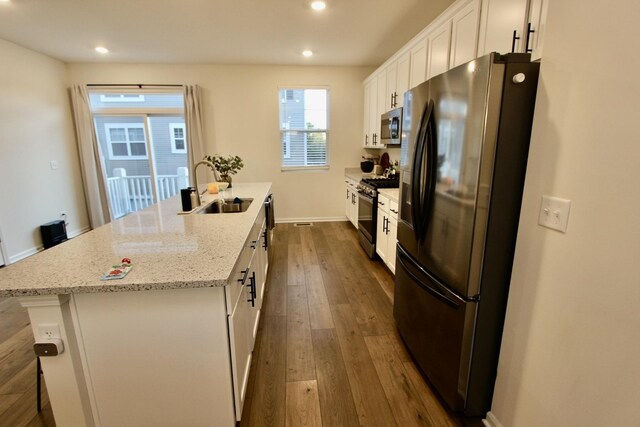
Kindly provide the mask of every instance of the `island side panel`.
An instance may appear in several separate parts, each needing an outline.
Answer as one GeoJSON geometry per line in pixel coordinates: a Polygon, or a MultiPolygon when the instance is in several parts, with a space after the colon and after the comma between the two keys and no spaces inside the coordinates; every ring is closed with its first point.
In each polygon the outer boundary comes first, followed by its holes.
{"type": "Polygon", "coordinates": [[[91,427],[95,425],[93,417],[84,374],[81,364],[81,357],[71,316],[70,299],[69,295],[48,295],[40,296],[18,297],[19,301],[23,307],[27,308],[35,341],[46,342],[46,338],[40,336],[39,325],[58,325],[64,349],[59,355],[47,357],[41,357],[41,367],[46,380],[47,390],[53,413],[57,425],[64,426],[91,427]]]}
{"type": "Polygon", "coordinates": [[[219,426],[234,426],[235,422],[226,310],[223,287],[208,288],[72,295],[83,363],[97,426],[156,426],[160,425],[219,426]]]}

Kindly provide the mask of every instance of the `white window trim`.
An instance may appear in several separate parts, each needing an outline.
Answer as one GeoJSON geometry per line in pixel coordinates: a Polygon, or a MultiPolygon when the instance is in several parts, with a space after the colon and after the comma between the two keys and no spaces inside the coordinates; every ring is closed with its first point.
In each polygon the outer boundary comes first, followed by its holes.
{"type": "Polygon", "coordinates": [[[135,102],[144,102],[145,98],[144,95],[134,95],[136,96],[125,94],[116,94],[110,95],[100,94],[100,101],[104,103],[112,103],[135,102]]]}
{"type": "MultiPolygon", "coordinates": [[[[294,171],[301,171],[326,170],[330,169],[330,148],[329,144],[330,124],[330,86],[317,86],[311,85],[305,86],[291,85],[289,86],[278,86],[278,94],[279,104],[284,100],[280,97],[281,91],[289,90],[320,89],[326,90],[327,94],[326,107],[326,129],[286,129],[281,122],[279,125],[281,135],[280,142],[280,161],[291,158],[290,140],[286,137],[285,144],[285,152],[282,151],[282,136],[288,136],[288,132],[324,132],[326,135],[326,165],[307,165],[287,166],[281,165],[281,172],[294,171]]],[[[285,99],[286,101],[286,92],[285,99]]]]}
{"type": "Polygon", "coordinates": [[[171,144],[171,154],[180,154],[187,153],[187,145],[186,124],[184,123],[169,123],[170,136],[171,144]],[[180,149],[176,148],[176,140],[174,130],[177,129],[183,129],[184,149],[180,149]]]}
{"type": "MultiPolygon", "coordinates": [[[[104,123],[105,133],[109,155],[109,160],[144,160],[148,159],[148,147],[145,135],[145,151],[147,155],[143,156],[135,156],[131,155],[123,156],[114,155],[113,152],[111,137],[109,130],[112,128],[136,128],[143,129],[144,134],[146,135],[145,129],[145,125],[142,123],[104,123]]],[[[128,136],[128,132],[125,131],[126,141],[128,153],[132,153],[131,152],[130,142],[128,136]]],[[[115,141],[115,143],[124,143],[121,141],[115,141]]]]}

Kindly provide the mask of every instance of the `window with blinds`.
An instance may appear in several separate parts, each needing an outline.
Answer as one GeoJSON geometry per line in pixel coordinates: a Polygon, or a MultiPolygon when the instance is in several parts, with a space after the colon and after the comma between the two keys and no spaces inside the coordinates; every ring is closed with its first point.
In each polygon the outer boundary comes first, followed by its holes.
{"type": "Polygon", "coordinates": [[[279,93],[280,103],[280,129],[281,165],[283,169],[291,169],[328,168],[328,89],[281,89],[279,93]]]}

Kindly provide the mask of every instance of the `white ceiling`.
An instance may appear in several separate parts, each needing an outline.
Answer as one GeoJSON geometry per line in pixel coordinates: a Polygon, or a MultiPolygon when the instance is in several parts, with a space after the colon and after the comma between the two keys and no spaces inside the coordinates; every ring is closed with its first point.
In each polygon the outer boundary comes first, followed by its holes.
{"type": "Polygon", "coordinates": [[[310,0],[11,0],[8,4],[0,2],[0,38],[67,62],[111,62],[285,64],[365,66],[378,66],[451,4],[453,0],[327,0],[327,8],[319,13],[310,8],[310,0]],[[109,48],[111,53],[103,57],[93,50],[98,44],[109,48]],[[301,51],[308,48],[314,52],[313,58],[302,58],[301,51]]]}

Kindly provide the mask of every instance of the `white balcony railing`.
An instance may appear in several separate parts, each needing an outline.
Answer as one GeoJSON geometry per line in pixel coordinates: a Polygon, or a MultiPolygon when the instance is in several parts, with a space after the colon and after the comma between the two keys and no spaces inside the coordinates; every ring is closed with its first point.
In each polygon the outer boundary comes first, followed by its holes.
{"type": "MultiPolygon", "coordinates": [[[[107,181],[112,213],[114,219],[119,218],[129,213],[140,210],[154,203],[154,195],[153,188],[150,176],[127,176],[124,168],[116,168],[113,172],[113,177],[107,178],[107,181]]],[[[180,189],[188,187],[188,169],[185,167],[178,167],[175,175],[160,175],[156,176],[156,185],[158,202],[177,194],[180,189]]]]}

